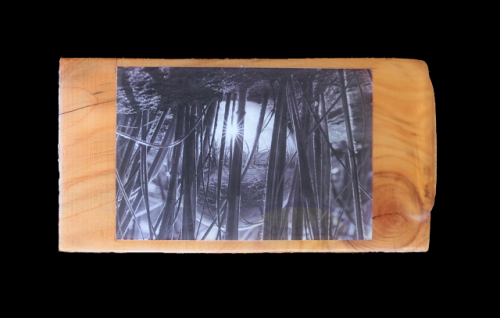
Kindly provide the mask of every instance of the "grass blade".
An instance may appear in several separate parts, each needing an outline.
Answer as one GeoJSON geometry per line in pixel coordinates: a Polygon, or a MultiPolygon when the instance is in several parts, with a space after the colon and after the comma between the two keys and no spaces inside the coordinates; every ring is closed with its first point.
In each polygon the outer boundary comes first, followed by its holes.
{"type": "Polygon", "coordinates": [[[134,220],[138,226],[142,237],[144,241],[144,236],[141,228],[139,222],[138,222],[134,212],[134,209],[130,206],[130,202],[124,188],[117,170],[115,168],[116,175],[116,179],[119,187],[122,192],[122,194],[127,205],[131,213],[134,220]]]}
{"type": "MultiPolygon", "coordinates": [[[[191,180],[193,177],[195,169],[195,156],[194,149],[195,135],[188,133],[189,138],[187,138],[184,144],[183,163],[183,170],[182,170],[184,189],[184,203],[183,208],[182,229],[181,236],[183,240],[194,240],[194,218],[196,206],[192,199],[193,199],[193,191],[197,187],[193,186],[191,180]]],[[[192,106],[186,105],[185,121],[184,123],[186,132],[190,130],[192,131],[192,125],[191,114],[192,106]]]]}
{"type": "MultiPolygon", "coordinates": [[[[168,239],[171,235],[170,226],[172,222],[173,214],[176,202],[176,195],[178,184],[178,175],[179,163],[182,150],[184,144],[180,144],[173,149],[173,155],[170,173],[170,179],[168,187],[166,201],[161,213],[162,215],[160,230],[158,235],[158,239],[168,239]]],[[[184,126],[184,113],[185,109],[181,107],[176,107],[175,132],[175,139],[178,139],[183,134],[184,126]]]]}
{"type": "Polygon", "coordinates": [[[221,226],[221,222],[220,211],[221,211],[220,202],[222,175],[224,160],[225,146],[226,140],[227,124],[228,118],[231,99],[231,93],[227,93],[226,96],[225,112],[224,113],[223,127],[219,155],[218,175],[216,193],[216,202],[217,220],[219,227],[218,233],[217,234],[217,238],[220,238],[221,235],[220,230],[221,226]]]}
{"type": "Polygon", "coordinates": [[[360,198],[359,193],[359,182],[357,165],[355,153],[355,142],[353,137],[352,126],[352,116],[351,112],[344,80],[344,70],[338,70],[339,75],[341,92],[344,116],[344,120],[346,128],[347,140],[350,162],[351,171],[352,179],[352,187],[354,203],[354,207],[356,218],[356,225],[357,229],[356,233],[358,241],[364,239],[362,214],[360,198]]]}
{"type": "Polygon", "coordinates": [[[239,132],[234,139],[234,149],[230,173],[228,188],[228,214],[226,228],[227,234],[225,240],[238,240],[238,232],[240,207],[241,189],[241,179],[242,159],[243,149],[244,127],[244,122],[246,99],[247,88],[243,86],[239,88],[238,96],[237,127],[239,132]]]}
{"type": "MultiPolygon", "coordinates": [[[[307,150],[304,138],[304,133],[299,124],[299,120],[297,108],[297,104],[295,98],[295,92],[293,86],[292,79],[289,77],[287,88],[290,101],[290,112],[292,116],[295,132],[297,147],[299,165],[301,188],[306,205],[308,211],[317,207],[317,203],[315,199],[315,195],[312,191],[313,188],[311,178],[310,170],[308,162],[307,150]]],[[[316,215],[315,213],[310,213],[313,219],[311,222],[313,239],[317,239],[318,229],[318,225],[316,215]]]]}
{"type": "Polygon", "coordinates": [[[259,142],[260,136],[262,131],[263,123],[264,118],[266,109],[267,109],[268,97],[268,93],[266,90],[263,97],[263,101],[256,129],[256,132],[252,149],[247,159],[242,175],[244,176],[246,173],[250,165],[252,159],[257,149],[259,142]]]}
{"type": "MultiPolygon", "coordinates": [[[[142,193],[144,200],[146,208],[148,224],[149,228],[149,239],[152,240],[154,235],[151,218],[151,215],[149,207],[149,193],[148,189],[147,168],[147,162],[146,160],[147,156],[146,154],[147,150],[146,146],[140,146],[140,177],[142,193]]],[[[147,116],[149,111],[142,111],[141,122],[141,126],[142,138],[146,141],[147,134],[147,130],[143,127],[145,122],[148,120],[147,116]]]]}

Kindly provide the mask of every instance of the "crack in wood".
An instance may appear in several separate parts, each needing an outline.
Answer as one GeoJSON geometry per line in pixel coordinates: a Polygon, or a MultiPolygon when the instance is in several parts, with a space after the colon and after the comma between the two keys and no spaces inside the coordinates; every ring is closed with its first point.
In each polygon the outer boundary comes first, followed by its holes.
{"type": "Polygon", "coordinates": [[[358,249],[349,241],[345,241],[352,246],[357,252],[358,249]]]}
{"type": "Polygon", "coordinates": [[[110,100],[112,101],[107,101],[93,104],[84,106],[73,110],[57,114],[60,115],[61,115],[76,111],[81,109],[97,105],[107,103],[113,102],[116,100],[110,100]]]}
{"type": "Polygon", "coordinates": [[[390,213],[379,215],[372,217],[372,219],[373,219],[384,216],[391,215],[397,215],[400,213],[395,212],[397,213],[390,213]]]}

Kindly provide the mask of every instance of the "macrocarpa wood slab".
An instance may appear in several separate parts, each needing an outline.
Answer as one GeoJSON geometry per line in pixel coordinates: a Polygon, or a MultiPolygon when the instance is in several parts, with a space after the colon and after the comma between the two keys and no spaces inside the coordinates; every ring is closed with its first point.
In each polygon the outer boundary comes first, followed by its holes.
{"type": "Polygon", "coordinates": [[[288,252],[394,252],[427,251],[429,247],[430,215],[434,202],[436,187],[436,132],[434,94],[426,63],[418,60],[400,59],[305,59],[271,60],[260,59],[246,60],[200,60],[118,59],[62,58],[60,62],[59,121],[60,206],[59,215],[59,250],[69,252],[174,252],[178,253],[197,252],[223,253],[288,252]],[[373,239],[368,241],[170,241],[115,240],[115,231],[116,99],[117,82],[116,71],[119,66],[236,67],[253,67],[373,69],[373,239]]]}

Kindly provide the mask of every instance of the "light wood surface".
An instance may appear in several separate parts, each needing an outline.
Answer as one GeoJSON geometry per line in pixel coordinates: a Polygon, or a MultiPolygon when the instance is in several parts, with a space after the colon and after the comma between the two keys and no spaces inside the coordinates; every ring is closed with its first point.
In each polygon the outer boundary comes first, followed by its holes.
{"type": "Polygon", "coordinates": [[[381,251],[390,252],[427,251],[429,247],[430,215],[434,202],[436,187],[436,132],[434,95],[427,66],[424,61],[399,59],[308,59],[286,60],[192,60],[122,59],[60,59],[59,122],[59,161],[60,171],[59,250],[70,252],[124,252],[128,251],[159,252],[226,252],[230,253],[273,252],[368,252],[381,251]],[[373,69],[373,239],[369,241],[151,241],[115,240],[115,160],[116,100],[116,66],[172,66],[199,67],[206,66],[229,67],[309,67],[322,68],[373,69]]]}

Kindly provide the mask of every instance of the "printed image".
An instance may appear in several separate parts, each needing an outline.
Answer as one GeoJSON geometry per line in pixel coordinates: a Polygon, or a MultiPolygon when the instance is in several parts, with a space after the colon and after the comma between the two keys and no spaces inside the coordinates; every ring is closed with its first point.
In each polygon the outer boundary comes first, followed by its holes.
{"type": "Polygon", "coordinates": [[[116,240],[372,240],[372,69],[254,68],[173,67],[117,67],[116,174],[116,240]]]}

